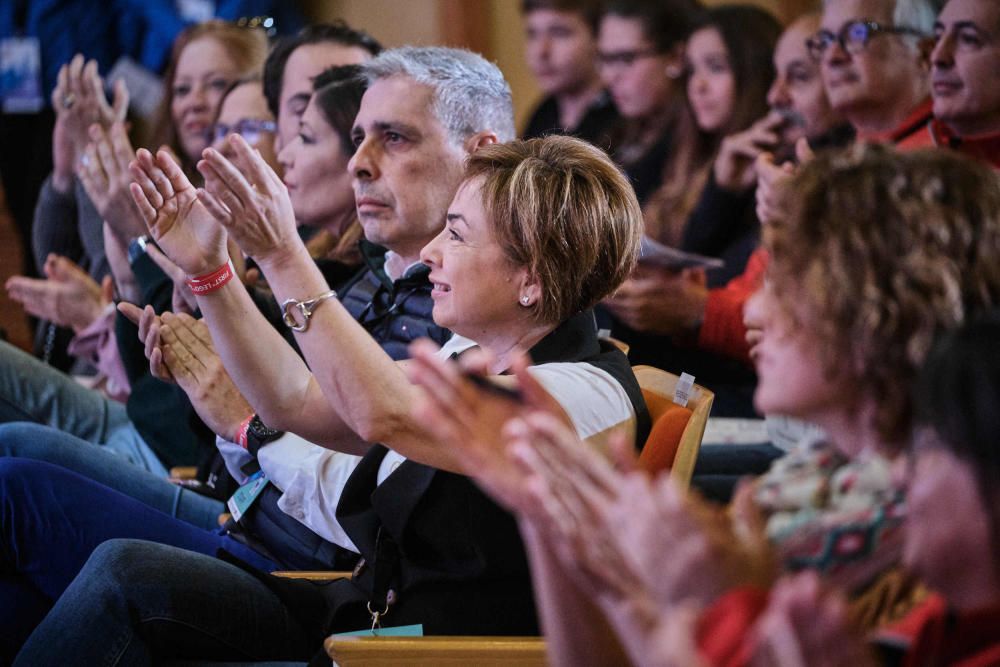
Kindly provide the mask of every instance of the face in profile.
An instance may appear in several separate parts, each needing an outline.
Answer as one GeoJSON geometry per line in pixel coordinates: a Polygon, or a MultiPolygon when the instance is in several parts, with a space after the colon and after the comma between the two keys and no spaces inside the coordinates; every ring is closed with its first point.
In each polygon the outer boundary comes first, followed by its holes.
{"type": "Polygon", "coordinates": [[[321,42],[301,45],[290,54],[286,62],[282,78],[282,85],[279,98],[278,125],[278,149],[293,140],[298,132],[299,122],[313,93],[313,79],[327,68],[364,62],[372,56],[367,51],[357,46],[347,46],[333,42],[321,42]]]}
{"type": "Polygon", "coordinates": [[[171,115],[181,148],[189,160],[196,161],[208,144],[208,131],[217,113],[219,104],[228,88],[240,75],[236,63],[220,42],[211,37],[202,37],[191,42],[182,51],[178,59],[172,84],[171,115]]]}
{"type": "Polygon", "coordinates": [[[315,103],[311,100],[302,114],[298,134],[282,148],[278,157],[284,169],[284,180],[298,223],[322,227],[338,227],[354,210],[355,206],[350,174],[347,167],[350,156],[347,146],[343,146],[339,135],[328,123],[315,103]]]}
{"type": "Polygon", "coordinates": [[[783,33],[776,46],[774,54],[775,78],[768,92],[768,103],[771,108],[779,111],[787,118],[782,130],[783,144],[791,146],[801,137],[818,137],[829,131],[841,122],[841,117],[831,107],[827,99],[818,65],[811,57],[806,46],[806,41],[819,27],[819,17],[806,17],[795,22],[783,33]]]}
{"type": "Polygon", "coordinates": [[[735,82],[726,47],[718,30],[714,28],[704,28],[693,33],[688,42],[686,50],[688,69],[687,91],[689,101],[698,127],[704,132],[717,132],[723,130],[729,121],[732,114],[735,91],[735,82]]]}
{"type": "Polygon", "coordinates": [[[352,132],[356,150],[349,164],[359,219],[368,240],[385,246],[401,254],[416,257],[421,247],[441,229],[448,206],[462,178],[465,149],[453,139],[433,112],[433,89],[404,76],[394,76],[374,82],[365,92],[352,132]]]}
{"type": "Polygon", "coordinates": [[[779,302],[771,285],[766,284],[745,304],[744,321],[747,328],[759,331],[759,340],[751,351],[758,377],[758,382],[754,396],[754,407],[761,413],[796,417],[807,421],[820,422],[825,415],[833,413],[846,406],[849,395],[845,381],[828,372],[824,365],[818,336],[815,331],[816,319],[803,313],[794,320],[779,302]]]}
{"type": "Polygon", "coordinates": [[[508,333],[506,327],[517,324],[527,316],[528,310],[519,304],[519,298],[526,293],[527,270],[510,263],[495,239],[481,196],[481,179],[476,179],[462,183],[448,209],[445,227],[421,252],[421,260],[431,268],[429,278],[433,286],[432,296],[434,301],[433,317],[436,323],[468,337],[479,340],[508,333]]]}
{"type": "Polygon", "coordinates": [[[610,92],[619,113],[626,118],[646,118],[663,111],[667,106],[674,91],[673,82],[667,75],[668,71],[680,68],[676,57],[658,52],[654,43],[646,36],[641,20],[608,14],[601,21],[598,42],[601,79],[610,92]]]}
{"type": "Polygon", "coordinates": [[[596,77],[596,42],[592,29],[579,13],[546,9],[537,9],[525,15],[525,51],[528,64],[544,94],[553,95],[576,92],[589,86],[596,77]]]}
{"type": "Polygon", "coordinates": [[[1000,3],[990,0],[951,0],[942,11],[935,26],[935,46],[931,56],[932,69],[931,80],[935,116],[949,124],[956,131],[965,136],[1000,132],[1000,3]]]}
{"type": "Polygon", "coordinates": [[[232,89],[222,101],[213,131],[212,146],[229,159],[233,158],[234,152],[227,138],[232,133],[240,134],[250,146],[258,151],[271,168],[280,173],[281,169],[275,153],[275,124],[263,94],[262,85],[258,80],[239,85],[232,89]]]}

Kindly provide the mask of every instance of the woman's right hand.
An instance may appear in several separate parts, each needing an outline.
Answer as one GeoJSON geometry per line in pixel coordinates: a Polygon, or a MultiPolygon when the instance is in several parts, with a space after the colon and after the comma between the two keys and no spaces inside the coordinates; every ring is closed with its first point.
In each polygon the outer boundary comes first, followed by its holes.
{"type": "Polygon", "coordinates": [[[103,81],[98,72],[96,60],[86,61],[83,55],[77,54],[71,61],[60,68],[57,79],[57,84],[52,93],[51,102],[56,114],[56,121],[53,134],[53,185],[59,192],[69,192],[77,160],[88,142],[88,128],[95,122],[108,129],[115,121],[124,121],[129,102],[129,93],[122,79],[115,83],[113,102],[109,104],[104,94],[103,81]]]}
{"type": "Polygon", "coordinates": [[[165,150],[160,150],[155,157],[146,149],[140,149],[129,168],[134,180],[130,187],[131,194],[145,223],[154,239],[167,256],[189,276],[202,275],[223,265],[229,260],[226,243],[226,234],[213,217],[199,201],[196,190],[175,160],[165,150]]]}

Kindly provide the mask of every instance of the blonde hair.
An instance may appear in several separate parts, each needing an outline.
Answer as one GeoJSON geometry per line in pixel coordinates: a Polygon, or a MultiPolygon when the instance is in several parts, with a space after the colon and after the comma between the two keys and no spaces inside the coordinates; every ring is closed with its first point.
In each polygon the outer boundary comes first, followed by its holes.
{"type": "Polygon", "coordinates": [[[555,136],[486,146],[469,156],[465,179],[480,179],[483,203],[495,237],[511,264],[528,268],[541,287],[542,297],[533,308],[537,321],[556,324],[596,304],[624,281],[636,263],[642,230],[642,213],[628,179],[602,151],[583,141],[568,137],[555,136]]]}
{"type": "Polygon", "coordinates": [[[902,443],[909,433],[912,411],[910,388],[937,334],[955,328],[967,319],[1000,303],[1000,177],[988,168],[946,151],[922,151],[902,155],[882,146],[858,145],[839,153],[824,155],[804,166],[794,181],[790,215],[766,229],[766,241],[771,252],[770,278],[783,311],[797,321],[809,321],[810,333],[818,339],[822,362],[829,373],[845,368],[859,395],[878,400],[874,425],[885,444],[902,443]]]}

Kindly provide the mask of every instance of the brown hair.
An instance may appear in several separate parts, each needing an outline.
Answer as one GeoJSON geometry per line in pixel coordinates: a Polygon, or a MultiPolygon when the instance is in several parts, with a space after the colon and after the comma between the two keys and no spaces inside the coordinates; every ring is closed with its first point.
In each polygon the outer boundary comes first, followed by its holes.
{"type": "Polygon", "coordinates": [[[910,388],[936,336],[1000,302],[1000,177],[986,167],[946,151],[923,151],[901,155],[886,147],[859,145],[838,153],[822,155],[803,167],[789,190],[794,193],[787,218],[767,227],[766,237],[771,253],[770,277],[782,310],[795,321],[810,321],[810,334],[818,338],[823,366],[832,374],[836,368],[847,373],[859,396],[878,399],[874,425],[883,443],[896,447],[908,438],[912,415],[910,388]]]}
{"type": "Polygon", "coordinates": [[[755,6],[723,5],[707,10],[703,21],[692,33],[705,29],[716,29],[725,45],[734,82],[733,106],[729,119],[723,128],[708,134],[697,127],[691,110],[679,116],[670,155],[664,168],[663,183],[651,197],[645,208],[648,235],[671,245],[680,245],[685,226],[707,182],[708,174],[722,140],[727,135],[745,130],[767,112],[766,96],[775,74],[772,58],[773,51],[781,32],[781,26],[771,14],[755,6]]]}
{"type": "Polygon", "coordinates": [[[180,146],[172,117],[173,87],[177,63],[184,49],[190,44],[200,39],[211,38],[219,42],[231,56],[239,69],[237,80],[260,75],[268,47],[265,31],[261,29],[242,27],[220,20],[214,19],[189,26],[178,35],[173,44],[169,61],[164,74],[164,95],[157,113],[153,133],[153,146],[168,145],[178,157],[185,172],[194,173],[193,165],[180,146]]]}
{"type": "Polygon", "coordinates": [[[642,230],[641,211],[629,181],[604,152],[587,143],[570,137],[555,136],[486,146],[468,157],[466,179],[482,179],[482,199],[495,237],[512,265],[527,267],[541,286],[542,296],[534,308],[538,322],[559,323],[578,312],[590,308],[621,284],[635,266],[642,230]]]}
{"type": "Polygon", "coordinates": [[[604,0],[522,0],[521,5],[522,14],[526,15],[534,11],[543,10],[578,14],[589,27],[593,33],[597,33],[600,20],[604,10],[604,0]]]}

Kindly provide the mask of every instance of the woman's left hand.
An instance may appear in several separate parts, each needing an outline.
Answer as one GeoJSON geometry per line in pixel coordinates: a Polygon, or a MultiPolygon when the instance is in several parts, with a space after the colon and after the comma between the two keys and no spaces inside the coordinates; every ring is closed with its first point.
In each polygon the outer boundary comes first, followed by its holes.
{"type": "Polygon", "coordinates": [[[203,160],[198,163],[198,168],[205,178],[205,188],[198,191],[198,197],[209,211],[228,231],[243,251],[262,265],[272,264],[289,253],[303,250],[304,246],[297,232],[294,212],[284,183],[254,149],[240,135],[234,134],[227,139],[236,153],[232,162],[212,147],[205,150],[203,160]]]}

